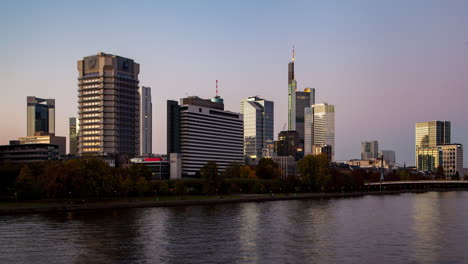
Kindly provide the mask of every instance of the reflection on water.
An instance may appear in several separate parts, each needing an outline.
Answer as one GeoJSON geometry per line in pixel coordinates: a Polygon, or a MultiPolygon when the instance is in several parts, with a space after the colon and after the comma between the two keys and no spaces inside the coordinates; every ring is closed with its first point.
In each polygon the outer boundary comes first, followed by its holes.
{"type": "Polygon", "coordinates": [[[467,263],[468,253],[466,249],[468,228],[468,192],[433,193],[378,196],[367,196],[356,198],[289,201],[163,208],[150,208],[93,212],[7,216],[0,216],[0,263],[445,263],[467,263]]]}

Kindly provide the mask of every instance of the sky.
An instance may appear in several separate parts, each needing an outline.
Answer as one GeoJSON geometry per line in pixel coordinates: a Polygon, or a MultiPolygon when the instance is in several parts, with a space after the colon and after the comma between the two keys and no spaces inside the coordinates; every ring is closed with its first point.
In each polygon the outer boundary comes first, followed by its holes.
{"type": "MultiPolygon", "coordinates": [[[[275,136],[287,122],[287,65],[290,60],[293,44],[296,52],[295,69],[299,89],[316,87],[316,101],[335,105],[336,133],[336,160],[343,160],[360,157],[360,143],[365,140],[378,140],[381,148],[395,150],[397,163],[414,166],[415,123],[433,120],[448,120],[452,122],[452,142],[461,143],[468,149],[468,0],[401,0],[250,1],[23,1],[1,1],[2,7],[0,11],[0,73],[2,101],[0,111],[0,144],[8,144],[9,140],[26,135],[26,97],[54,98],[56,102],[56,135],[68,137],[68,118],[77,116],[77,61],[87,56],[103,52],[134,59],[140,66],[139,85],[152,87],[153,113],[153,153],[166,153],[166,101],[194,95],[209,99],[215,95],[215,80],[219,80],[219,94],[224,98],[226,110],[240,112],[240,99],[256,95],[275,102],[275,136]]],[[[465,149],[464,167],[468,167],[468,153],[465,149]]]]}

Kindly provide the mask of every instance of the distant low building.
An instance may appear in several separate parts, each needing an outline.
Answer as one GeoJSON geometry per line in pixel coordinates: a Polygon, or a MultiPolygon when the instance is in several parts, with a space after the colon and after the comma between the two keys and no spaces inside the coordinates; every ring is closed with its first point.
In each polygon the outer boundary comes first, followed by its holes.
{"type": "Polygon", "coordinates": [[[140,164],[145,166],[149,168],[152,174],[152,180],[161,179],[169,179],[170,177],[170,165],[169,160],[165,159],[162,158],[164,157],[150,157],[146,158],[134,158],[130,159],[130,162],[134,164],[140,164]]]}
{"type": "Polygon", "coordinates": [[[0,146],[0,161],[12,162],[17,163],[24,163],[37,162],[51,160],[57,160],[60,158],[58,145],[38,143],[36,144],[18,144],[4,145],[0,146]]]}
{"type": "MultiPolygon", "coordinates": [[[[382,166],[382,161],[379,159],[374,159],[376,158],[372,159],[365,159],[367,160],[359,159],[354,159],[344,162],[347,164],[351,166],[354,166],[362,168],[381,168],[382,166]]],[[[391,169],[393,168],[393,164],[392,166],[389,161],[385,160],[384,159],[383,164],[384,169],[391,169]]]]}
{"type": "Polygon", "coordinates": [[[66,137],[56,136],[54,134],[50,134],[42,132],[37,132],[32,136],[22,137],[18,138],[19,143],[23,145],[24,144],[46,144],[57,145],[58,147],[59,154],[62,156],[66,155],[66,137]]]}

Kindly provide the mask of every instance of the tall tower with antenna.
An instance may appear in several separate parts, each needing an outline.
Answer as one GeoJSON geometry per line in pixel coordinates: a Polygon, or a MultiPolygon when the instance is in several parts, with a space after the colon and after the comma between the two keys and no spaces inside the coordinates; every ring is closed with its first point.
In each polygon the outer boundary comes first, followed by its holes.
{"type": "Polygon", "coordinates": [[[288,67],[288,130],[296,130],[296,98],[297,82],[294,75],[295,52],[294,46],[293,45],[292,54],[292,60],[289,62],[288,67]]]}

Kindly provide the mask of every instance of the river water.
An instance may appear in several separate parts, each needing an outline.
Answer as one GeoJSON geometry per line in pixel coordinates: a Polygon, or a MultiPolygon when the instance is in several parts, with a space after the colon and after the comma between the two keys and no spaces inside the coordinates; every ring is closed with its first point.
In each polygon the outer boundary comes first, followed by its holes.
{"type": "Polygon", "coordinates": [[[0,263],[393,263],[468,263],[468,192],[428,192],[428,193],[375,196],[366,196],[354,198],[304,200],[180,207],[104,210],[100,212],[85,212],[0,216],[0,263]]]}

